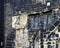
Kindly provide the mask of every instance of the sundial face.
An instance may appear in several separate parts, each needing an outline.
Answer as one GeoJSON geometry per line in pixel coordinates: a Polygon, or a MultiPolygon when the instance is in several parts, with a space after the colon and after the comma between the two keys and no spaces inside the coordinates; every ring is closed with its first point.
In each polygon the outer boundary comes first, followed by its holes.
{"type": "Polygon", "coordinates": [[[15,28],[19,28],[20,24],[20,17],[18,16],[13,16],[12,19],[12,27],[15,28]]]}
{"type": "Polygon", "coordinates": [[[23,14],[19,16],[13,16],[12,19],[12,27],[16,29],[21,28],[22,28],[26,27],[27,23],[28,16],[23,14]]]}
{"type": "Polygon", "coordinates": [[[28,19],[27,21],[28,17],[29,16],[22,14],[20,17],[20,27],[22,28],[26,27],[27,23],[28,19]]]}

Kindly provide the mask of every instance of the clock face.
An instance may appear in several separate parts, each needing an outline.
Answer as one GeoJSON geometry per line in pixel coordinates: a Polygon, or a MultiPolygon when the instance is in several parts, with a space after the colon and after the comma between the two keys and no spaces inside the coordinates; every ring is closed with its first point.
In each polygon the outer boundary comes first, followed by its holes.
{"type": "Polygon", "coordinates": [[[27,15],[23,15],[25,14],[18,16],[13,16],[12,19],[12,27],[16,29],[20,28],[24,28],[27,24],[27,19],[28,19],[27,15]]]}

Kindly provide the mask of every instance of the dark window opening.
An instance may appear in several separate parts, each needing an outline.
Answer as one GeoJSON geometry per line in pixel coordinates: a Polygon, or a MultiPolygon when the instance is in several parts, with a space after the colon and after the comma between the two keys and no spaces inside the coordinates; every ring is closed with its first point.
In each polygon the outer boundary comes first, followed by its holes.
{"type": "Polygon", "coordinates": [[[58,27],[58,32],[60,32],[60,24],[58,27]]]}
{"type": "Polygon", "coordinates": [[[53,46],[52,45],[48,45],[48,48],[53,48],[53,46]]]}

